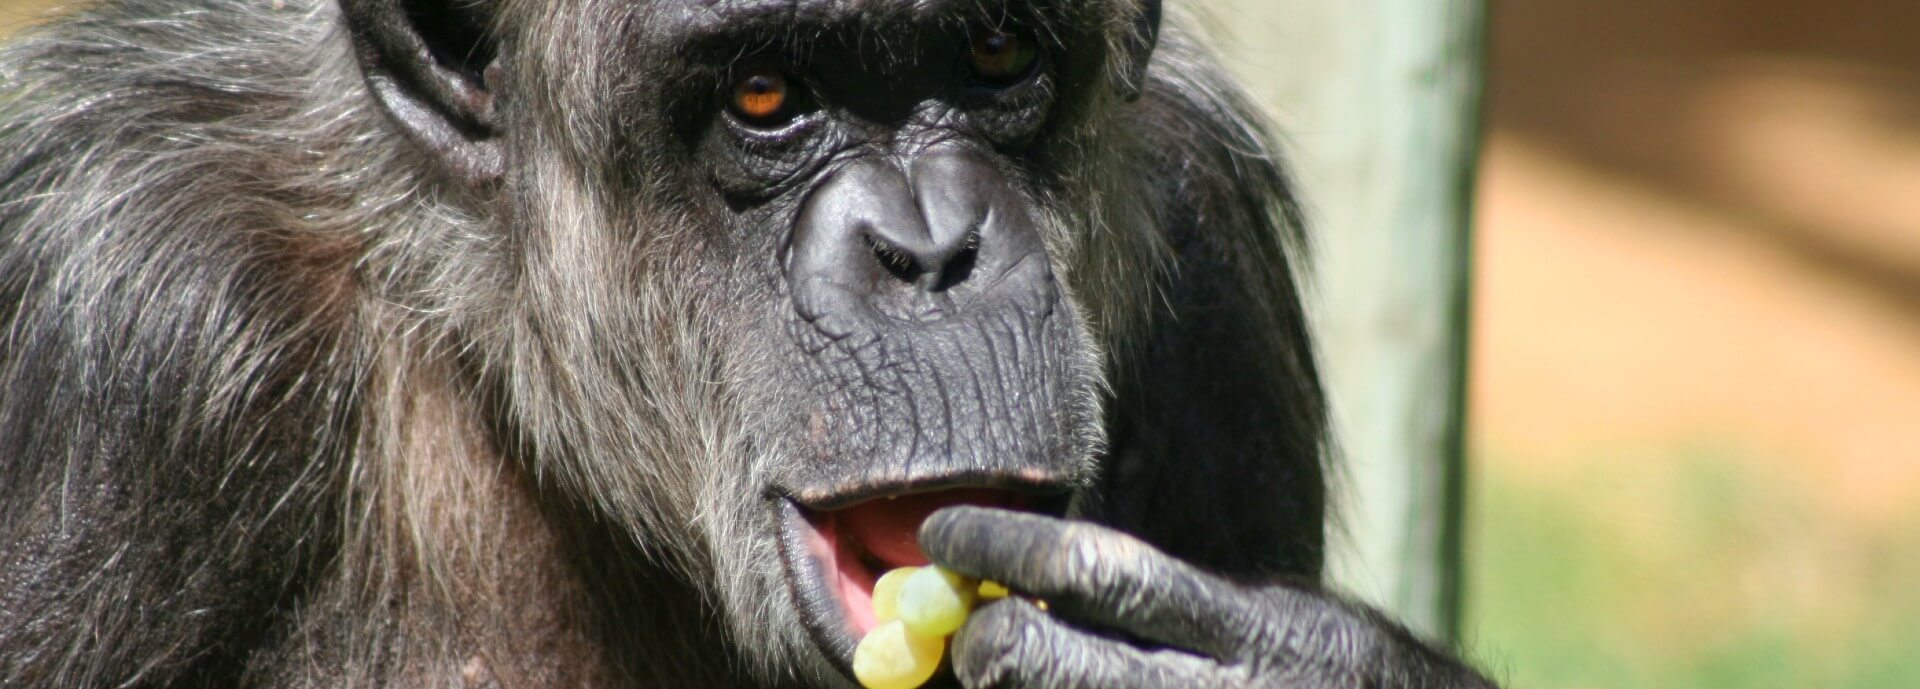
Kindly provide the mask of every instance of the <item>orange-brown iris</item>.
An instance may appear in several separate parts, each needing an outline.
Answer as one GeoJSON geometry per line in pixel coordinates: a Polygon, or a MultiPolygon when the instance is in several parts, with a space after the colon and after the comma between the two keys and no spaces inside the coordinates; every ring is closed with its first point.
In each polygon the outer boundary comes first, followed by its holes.
{"type": "Polygon", "coordinates": [[[1024,76],[1037,54],[1029,42],[1014,34],[995,32],[986,32],[971,39],[969,58],[973,69],[979,76],[998,81],[1015,79],[1024,76]]]}
{"type": "Polygon", "coordinates": [[[787,81],[781,74],[770,72],[755,72],[738,81],[733,90],[732,104],[737,113],[750,120],[772,120],[786,109],[789,97],[787,81]]]}

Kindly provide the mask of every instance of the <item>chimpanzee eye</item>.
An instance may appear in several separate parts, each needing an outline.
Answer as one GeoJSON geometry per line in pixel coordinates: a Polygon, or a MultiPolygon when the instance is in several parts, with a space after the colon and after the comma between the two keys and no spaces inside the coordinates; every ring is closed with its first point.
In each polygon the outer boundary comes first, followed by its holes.
{"type": "Polygon", "coordinates": [[[793,118],[793,99],[787,77],[776,70],[761,68],[747,73],[736,80],[733,86],[729,105],[731,111],[743,122],[754,127],[776,127],[793,118]]]}
{"type": "Polygon", "coordinates": [[[1038,53],[1030,39],[1011,33],[989,30],[975,34],[970,41],[968,59],[974,74],[986,83],[997,85],[1009,85],[1027,76],[1036,61],[1038,53]]]}

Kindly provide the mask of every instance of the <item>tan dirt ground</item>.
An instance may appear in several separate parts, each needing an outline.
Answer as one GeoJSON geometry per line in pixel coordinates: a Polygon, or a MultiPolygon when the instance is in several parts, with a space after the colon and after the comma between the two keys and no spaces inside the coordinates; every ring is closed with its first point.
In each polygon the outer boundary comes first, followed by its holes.
{"type": "Polygon", "coordinates": [[[1920,4],[1891,0],[1808,3],[1791,0],[1533,0],[1498,4],[1491,32],[1490,132],[1478,213],[1480,255],[1472,398],[1475,442],[1493,472],[1526,472],[1554,462],[1608,462],[1620,450],[1705,443],[1787,467],[1837,510],[1861,516],[1893,515],[1920,496],[1920,40],[1920,4]]]}

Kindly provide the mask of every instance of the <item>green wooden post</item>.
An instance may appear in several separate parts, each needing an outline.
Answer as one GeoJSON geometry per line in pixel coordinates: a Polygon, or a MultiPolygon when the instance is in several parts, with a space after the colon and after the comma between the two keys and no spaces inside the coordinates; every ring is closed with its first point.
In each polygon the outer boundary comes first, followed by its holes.
{"type": "Polygon", "coordinates": [[[1331,564],[1335,583],[1391,611],[1421,633],[1449,641],[1456,635],[1460,605],[1464,384],[1470,256],[1470,206],[1479,135],[1484,0],[1234,0],[1200,6],[1204,23],[1222,37],[1231,64],[1277,116],[1316,228],[1313,304],[1343,469],[1331,564]]]}

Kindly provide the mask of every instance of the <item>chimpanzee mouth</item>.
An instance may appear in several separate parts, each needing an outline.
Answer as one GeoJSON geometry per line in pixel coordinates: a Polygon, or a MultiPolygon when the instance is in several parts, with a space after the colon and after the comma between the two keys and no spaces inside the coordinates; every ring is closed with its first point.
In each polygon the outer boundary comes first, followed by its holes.
{"type": "Polygon", "coordinates": [[[849,675],[854,644],[877,625],[872,609],[871,593],[877,577],[894,568],[928,564],[918,545],[918,528],[927,516],[941,508],[956,505],[974,505],[1052,514],[1064,513],[1068,497],[1063,485],[1037,485],[1006,488],[968,486],[916,492],[894,491],[808,502],[783,495],[775,501],[781,525],[780,549],[791,594],[810,635],[834,664],[849,675]]]}

